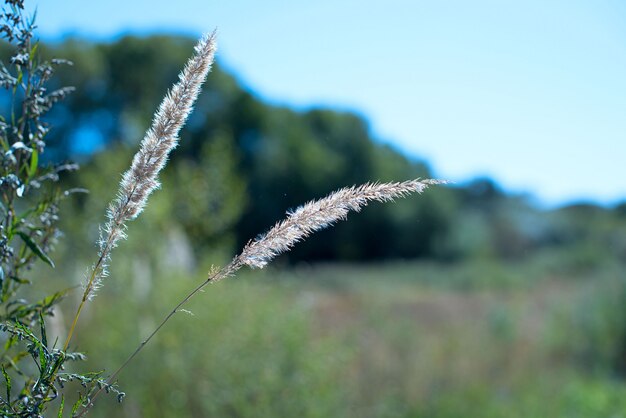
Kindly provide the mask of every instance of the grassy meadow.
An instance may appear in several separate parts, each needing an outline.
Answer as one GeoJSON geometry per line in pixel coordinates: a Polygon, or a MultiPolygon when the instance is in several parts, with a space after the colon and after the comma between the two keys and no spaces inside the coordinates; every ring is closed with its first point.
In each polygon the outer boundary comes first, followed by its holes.
{"type": "MultiPolygon", "coordinates": [[[[244,272],[238,277],[211,286],[188,305],[189,313],[179,313],[121,376],[120,385],[128,397],[119,405],[113,396],[103,397],[91,413],[93,417],[205,417],[349,416],[360,417],[619,417],[626,416],[626,385],[615,372],[623,355],[626,320],[622,304],[626,289],[621,270],[612,268],[569,276],[540,260],[514,265],[487,262],[470,265],[446,265],[427,262],[402,262],[368,265],[328,264],[244,272]]],[[[109,370],[119,365],[169,308],[194,284],[187,274],[146,271],[147,263],[117,283],[112,282],[99,294],[100,303],[91,305],[76,339],[78,347],[109,370]]]]}

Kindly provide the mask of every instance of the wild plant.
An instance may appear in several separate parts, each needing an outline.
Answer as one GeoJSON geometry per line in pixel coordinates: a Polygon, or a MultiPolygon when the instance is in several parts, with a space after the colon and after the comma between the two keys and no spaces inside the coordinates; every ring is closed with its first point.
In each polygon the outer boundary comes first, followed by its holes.
{"type": "Polygon", "coordinates": [[[83,354],[59,348],[55,341],[47,340],[46,319],[54,315],[54,308],[69,290],[62,290],[38,299],[30,300],[24,288],[38,286],[29,273],[34,263],[40,261],[54,269],[54,263],[48,254],[53,248],[60,234],[57,226],[59,206],[63,199],[77,190],[62,190],[58,183],[61,172],[78,169],[76,165],[67,163],[53,164],[41,164],[46,145],[46,137],[51,127],[42,120],[56,103],[72,92],[71,86],[48,92],[47,85],[58,65],[72,65],[63,59],[41,60],[38,49],[40,43],[33,38],[34,18],[25,18],[23,0],[7,0],[0,16],[0,34],[14,48],[8,63],[0,63],[0,85],[8,106],[0,117],[0,144],[2,148],[0,158],[0,328],[3,345],[0,361],[0,368],[5,389],[0,397],[0,410],[3,416],[40,416],[48,403],[57,397],[64,382],[68,380],[77,380],[87,384],[98,381],[99,373],[80,374],[60,372],[68,361],[84,360],[83,354]]]}
{"type": "Polygon", "coordinates": [[[141,213],[150,194],[159,187],[158,175],[165,165],[169,154],[178,145],[178,134],[190,113],[213,62],[216,49],[215,33],[202,38],[195,47],[195,52],[162,102],[128,170],[123,175],[117,196],[109,206],[106,221],[101,229],[96,260],[86,276],[80,300],[63,345],[48,340],[45,319],[54,314],[54,308],[69,290],[61,291],[34,302],[23,300],[21,287],[34,283],[25,278],[24,272],[37,260],[55,266],[48,255],[58,235],[56,225],[59,202],[75,190],[62,191],[57,183],[61,171],[78,168],[70,163],[43,167],[39,159],[45,148],[44,138],[50,128],[40,118],[72,89],[64,88],[48,93],[44,86],[52,75],[55,65],[70,64],[63,60],[40,61],[37,42],[33,41],[34,21],[25,19],[23,0],[6,0],[1,31],[4,37],[16,47],[8,67],[0,66],[0,84],[12,97],[9,117],[0,119],[0,131],[3,150],[1,187],[2,215],[0,254],[2,265],[0,269],[2,338],[6,341],[0,365],[7,390],[0,397],[2,416],[42,416],[51,402],[61,396],[58,416],[64,416],[64,383],[78,380],[85,388],[71,410],[74,417],[86,414],[102,391],[117,393],[120,400],[125,396],[116,386],[118,376],[126,366],[186,303],[206,286],[233,275],[242,267],[263,268],[272,260],[315,232],[346,218],[351,211],[359,211],[371,201],[387,202],[412,193],[421,193],[430,185],[443,183],[436,180],[414,180],[392,183],[372,183],[340,189],[324,198],[312,201],[291,212],[267,232],[250,241],[225,267],[212,269],[163,319],[153,331],[107,379],[101,372],[69,373],[65,371],[68,361],[85,360],[85,356],[70,350],[82,309],[94,296],[106,277],[112,251],[126,236],[127,223],[141,213]]]}

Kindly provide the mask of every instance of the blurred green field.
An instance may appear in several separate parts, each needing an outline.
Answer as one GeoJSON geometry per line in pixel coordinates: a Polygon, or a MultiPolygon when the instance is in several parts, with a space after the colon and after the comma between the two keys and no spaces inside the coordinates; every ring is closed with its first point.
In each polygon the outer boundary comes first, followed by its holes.
{"type": "MultiPolygon", "coordinates": [[[[239,276],[211,286],[188,305],[189,313],[179,313],[121,376],[120,385],[128,397],[119,405],[113,395],[101,398],[90,415],[96,417],[450,417],[626,417],[626,385],[621,375],[626,347],[626,313],[623,302],[626,290],[622,268],[615,267],[564,276],[565,272],[539,261],[516,265],[485,263],[446,265],[422,262],[367,265],[302,265],[291,269],[245,272],[239,276]]],[[[195,281],[187,275],[148,271],[136,265],[130,275],[119,270],[86,313],[74,343],[89,355],[88,367],[116,368],[195,281]]]]}

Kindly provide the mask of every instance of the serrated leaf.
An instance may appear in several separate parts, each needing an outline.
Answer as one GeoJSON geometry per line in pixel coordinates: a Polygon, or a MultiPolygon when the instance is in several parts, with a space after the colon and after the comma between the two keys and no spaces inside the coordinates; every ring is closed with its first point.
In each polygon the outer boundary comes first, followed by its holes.
{"type": "Polygon", "coordinates": [[[16,234],[19,235],[26,244],[31,250],[35,254],[41,259],[49,265],[54,268],[55,267],[54,263],[44,251],[32,240],[30,236],[25,233],[21,231],[16,231],[16,234]]]}

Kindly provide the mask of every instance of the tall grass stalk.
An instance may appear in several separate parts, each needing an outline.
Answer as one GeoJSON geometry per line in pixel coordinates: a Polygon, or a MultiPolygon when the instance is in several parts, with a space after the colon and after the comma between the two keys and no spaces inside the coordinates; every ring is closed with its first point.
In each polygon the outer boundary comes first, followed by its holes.
{"type": "Polygon", "coordinates": [[[86,302],[92,299],[106,276],[111,253],[121,239],[125,239],[126,223],[139,215],[145,206],[149,195],[159,186],[158,174],[165,165],[169,154],[178,145],[178,134],[190,113],[213,62],[216,49],[215,32],[202,38],[195,47],[195,53],[189,60],[179,76],[179,80],[166,95],[154,117],[152,126],[146,133],[139,150],[135,155],[130,168],[123,175],[117,197],[110,205],[106,215],[108,219],[100,233],[98,259],[92,267],[85,283],[83,295],[73,320],[64,345],[64,352],[68,348],[81,312],[86,302]]]}

